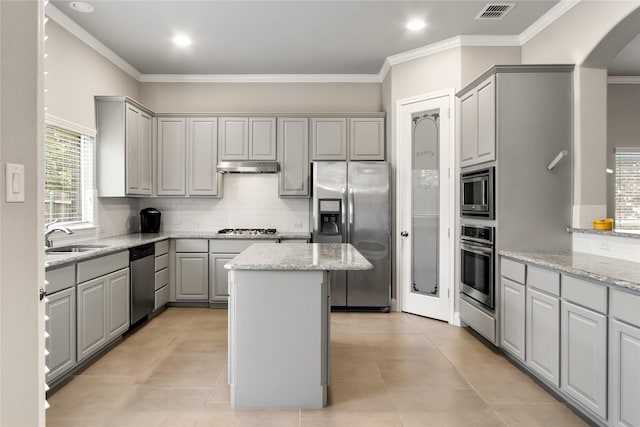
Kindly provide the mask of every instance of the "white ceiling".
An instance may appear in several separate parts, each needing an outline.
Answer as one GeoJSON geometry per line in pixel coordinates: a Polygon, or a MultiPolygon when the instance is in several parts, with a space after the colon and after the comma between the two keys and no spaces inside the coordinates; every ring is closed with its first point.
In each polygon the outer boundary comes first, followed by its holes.
{"type": "MultiPolygon", "coordinates": [[[[55,14],[48,11],[49,16],[60,16],[96,39],[123,61],[134,75],[375,75],[380,72],[386,58],[419,48],[445,42],[456,36],[489,36],[499,43],[517,45],[522,42],[522,35],[540,24],[542,15],[553,16],[567,4],[556,0],[512,0],[515,6],[502,20],[475,20],[478,14],[488,2],[484,0],[413,1],[349,0],[222,1],[212,0],[187,1],[155,0],[87,0],[96,9],[87,15],[70,9],[68,0],[51,0],[55,14]],[[175,48],[171,40],[178,33],[189,35],[194,43],[186,49],[175,48]],[[407,21],[416,18],[425,19],[427,27],[419,32],[410,32],[403,27],[407,21]]],[[[619,67],[634,68],[622,60],[619,67]]]]}

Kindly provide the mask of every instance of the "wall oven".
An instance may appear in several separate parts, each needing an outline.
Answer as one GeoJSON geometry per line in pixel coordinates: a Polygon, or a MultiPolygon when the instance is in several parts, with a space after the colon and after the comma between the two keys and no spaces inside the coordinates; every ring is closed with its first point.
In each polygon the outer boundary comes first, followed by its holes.
{"type": "Polygon", "coordinates": [[[472,217],[490,219],[494,219],[494,167],[490,167],[484,169],[461,173],[461,217],[472,217]]]}
{"type": "Polygon", "coordinates": [[[493,311],[495,307],[494,276],[495,261],[494,242],[494,227],[463,225],[461,227],[461,241],[460,245],[461,251],[461,265],[460,277],[461,283],[460,292],[473,300],[476,304],[493,311]]]}

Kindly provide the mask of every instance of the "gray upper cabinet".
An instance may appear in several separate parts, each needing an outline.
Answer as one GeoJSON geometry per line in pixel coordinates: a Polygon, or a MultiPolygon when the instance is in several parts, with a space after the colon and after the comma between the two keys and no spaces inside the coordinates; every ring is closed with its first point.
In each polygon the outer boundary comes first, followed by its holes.
{"type": "Polygon", "coordinates": [[[195,118],[179,117],[158,117],[157,122],[157,196],[222,196],[222,179],[216,170],[218,151],[218,134],[217,129],[218,119],[214,117],[199,117],[195,118]]]}
{"type": "Polygon", "coordinates": [[[103,197],[148,196],[152,195],[152,166],[153,162],[152,151],[152,121],[153,113],[131,99],[122,97],[96,97],[97,147],[97,176],[98,196],[103,197]]]}
{"type": "Polygon", "coordinates": [[[384,118],[349,118],[349,160],[361,160],[365,161],[376,160],[385,160],[384,127],[384,118]]]}
{"type": "Polygon", "coordinates": [[[495,160],[496,140],[496,112],[495,75],[492,75],[460,98],[460,105],[461,115],[460,119],[461,127],[461,153],[460,166],[464,167],[495,160]]]}
{"type": "Polygon", "coordinates": [[[309,197],[309,145],[308,118],[295,118],[279,117],[277,123],[278,127],[277,138],[278,146],[277,151],[281,170],[279,174],[279,195],[282,197],[309,197]]]}
{"type": "Polygon", "coordinates": [[[218,152],[220,161],[247,160],[276,160],[276,119],[272,117],[221,117],[219,120],[219,131],[218,152]]]}
{"type": "Polygon", "coordinates": [[[185,196],[186,190],[186,119],[182,117],[163,117],[157,119],[157,194],[160,196],[185,196]]]}
{"type": "Polygon", "coordinates": [[[347,160],[347,118],[311,118],[311,156],[312,160],[347,160]]]}
{"type": "Polygon", "coordinates": [[[248,159],[253,160],[276,160],[276,119],[272,117],[253,117],[249,119],[249,154],[248,159]]]}
{"type": "Polygon", "coordinates": [[[191,118],[187,120],[188,130],[188,161],[187,168],[188,184],[187,189],[188,195],[195,196],[222,196],[222,178],[216,170],[216,166],[218,162],[217,141],[218,137],[217,128],[218,123],[216,118],[191,118]]]}

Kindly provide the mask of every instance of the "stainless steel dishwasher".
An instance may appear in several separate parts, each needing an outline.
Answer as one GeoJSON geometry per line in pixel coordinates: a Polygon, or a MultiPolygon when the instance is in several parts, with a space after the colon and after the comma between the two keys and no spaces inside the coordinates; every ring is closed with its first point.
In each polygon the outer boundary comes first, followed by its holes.
{"type": "Polygon", "coordinates": [[[153,311],[154,307],[155,252],[155,244],[151,243],[130,249],[130,274],[131,278],[130,297],[130,324],[132,325],[144,318],[153,311]]]}

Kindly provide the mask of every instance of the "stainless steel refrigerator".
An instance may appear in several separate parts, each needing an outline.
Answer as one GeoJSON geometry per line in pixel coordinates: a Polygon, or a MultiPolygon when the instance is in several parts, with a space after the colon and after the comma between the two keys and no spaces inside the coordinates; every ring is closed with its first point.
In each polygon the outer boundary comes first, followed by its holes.
{"type": "Polygon", "coordinates": [[[390,170],[388,162],[313,162],[312,167],[312,194],[311,205],[312,243],[351,243],[374,265],[374,269],[365,271],[332,272],[330,278],[331,304],[334,309],[355,310],[376,310],[389,311],[391,274],[390,261],[391,252],[390,241],[390,170]]]}

